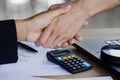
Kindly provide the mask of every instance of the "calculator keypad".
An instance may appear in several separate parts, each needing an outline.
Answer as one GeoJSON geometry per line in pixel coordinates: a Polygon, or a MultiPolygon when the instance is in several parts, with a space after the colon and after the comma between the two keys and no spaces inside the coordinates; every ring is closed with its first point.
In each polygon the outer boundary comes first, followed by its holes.
{"type": "Polygon", "coordinates": [[[104,42],[110,45],[120,45],[120,40],[119,39],[117,40],[108,40],[104,42]]]}
{"type": "Polygon", "coordinates": [[[81,72],[87,70],[91,68],[91,65],[89,64],[78,56],[74,55],[69,55],[71,56],[66,56],[61,58],[63,59],[59,60],[61,66],[68,70],[68,71],[72,73],[76,73],[81,72]]]}

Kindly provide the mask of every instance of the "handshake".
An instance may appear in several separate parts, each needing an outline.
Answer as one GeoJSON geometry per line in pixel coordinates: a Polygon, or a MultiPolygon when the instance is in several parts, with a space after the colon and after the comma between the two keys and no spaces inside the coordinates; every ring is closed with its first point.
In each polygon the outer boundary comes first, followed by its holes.
{"type": "Polygon", "coordinates": [[[16,23],[17,37],[19,41],[33,41],[38,46],[42,46],[46,48],[54,48],[65,47],[69,45],[74,43],[74,39],[78,41],[82,40],[82,37],[77,34],[79,30],[82,26],[84,26],[88,24],[87,19],[96,14],[113,8],[120,6],[120,0],[76,0],[70,3],[57,4],[50,7],[48,11],[43,12],[30,18],[22,20],[17,20],[15,21],[16,23]]]}
{"type": "Polygon", "coordinates": [[[42,46],[46,48],[58,48],[63,47],[63,48],[74,43],[74,39],[75,40],[79,41],[82,40],[81,36],[78,34],[77,33],[79,30],[81,26],[87,25],[86,19],[87,19],[86,15],[84,11],[80,13],[76,12],[78,11],[75,1],[74,3],[69,3],[57,4],[50,7],[49,10],[36,15],[26,19],[22,20],[17,20],[15,21],[16,23],[17,37],[19,41],[30,41],[35,42],[36,46],[42,46]],[[81,14],[81,16],[78,15],[81,14]]]}

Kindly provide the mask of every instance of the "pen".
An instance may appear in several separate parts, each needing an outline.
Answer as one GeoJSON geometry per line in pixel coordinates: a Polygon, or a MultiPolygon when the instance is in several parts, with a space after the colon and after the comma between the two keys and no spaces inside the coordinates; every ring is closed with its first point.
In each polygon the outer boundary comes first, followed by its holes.
{"type": "Polygon", "coordinates": [[[20,42],[18,42],[18,45],[30,51],[34,52],[38,52],[38,51],[31,47],[27,45],[20,42]]]}

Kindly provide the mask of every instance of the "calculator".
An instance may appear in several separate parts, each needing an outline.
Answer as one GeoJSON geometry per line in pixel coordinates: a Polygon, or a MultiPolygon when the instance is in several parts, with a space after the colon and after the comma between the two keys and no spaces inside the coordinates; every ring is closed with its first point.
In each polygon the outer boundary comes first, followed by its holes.
{"type": "Polygon", "coordinates": [[[59,65],[69,72],[73,74],[73,73],[77,73],[88,70],[92,68],[92,66],[84,60],[78,56],[74,54],[70,51],[67,49],[58,49],[60,50],[55,50],[47,52],[47,59],[50,61],[55,63],[59,65]]]}

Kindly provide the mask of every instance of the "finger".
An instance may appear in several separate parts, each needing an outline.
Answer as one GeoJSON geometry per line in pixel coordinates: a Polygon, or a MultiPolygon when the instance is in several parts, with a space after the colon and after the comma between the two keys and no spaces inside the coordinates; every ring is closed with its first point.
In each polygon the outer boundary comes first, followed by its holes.
{"type": "Polygon", "coordinates": [[[75,42],[74,39],[69,39],[71,40],[68,40],[69,45],[75,44],[73,43],[75,42]]]}
{"type": "Polygon", "coordinates": [[[56,46],[59,48],[63,46],[62,45],[65,41],[67,43],[66,39],[61,40],[56,46]]]}
{"type": "Polygon", "coordinates": [[[50,47],[50,46],[56,38],[58,35],[54,34],[56,32],[53,32],[53,30],[59,19],[57,18],[56,17],[48,28],[48,30],[52,31],[51,32],[50,34],[48,31],[44,31],[42,36],[41,39],[43,42],[44,40],[43,47],[47,48],[50,47]],[[44,37],[45,34],[47,37],[44,37]]]}
{"type": "Polygon", "coordinates": [[[63,40],[59,43],[58,42],[57,47],[64,47],[62,48],[69,46],[67,45],[72,45],[74,43],[74,39],[71,39],[67,41],[65,39],[63,40]]]}
{"type": "Polygon", "coordinates": [[[86,21],[83,26],[87,26],[88,25],[88,21],[86,21]]]}
{"type": "MultiPolygon", "coordinates": [[[[49,14],[48,18],[49,16],[49,20],[53,21],[51,19],[52,19],[57,16],[63,13],[68,11],[71,7],[69,4],[67,7],[66,5],[66,7],[54,10],[53,10],[48,13],[49,14]]],[[[36,45],[39,46],[42,44],[44,44],[48,38],[50,35],[52,31],[48,30],[50,29],[45,29],[45,30],[42,35],[39,39],[39,40],[36,41],[36,45]]],[[[55,19],[54,21],[56,21],[55,19]]],[[[53,23],[55,22],[51,22],[53,23]]],[[[46,17],[47,17],[47,16],[46,15],[46,17]]],[[[44,46],[45,46],[46,45],[44,45],[44,46]]]]}
{"type": "Polygon", "coordinates": [[[64,41],[61,45],[61,46],[56,45],[55,48],[55,49],[58,48],[64,48],[68,46],[69,45],[67,41],[65,43],[64,41]]]}
{"type": "Polygon", "coordinates": [[[63,48],[67,47],[69,44],[66,42],[65,41],[62,45],[63,48]]]}
{"type": "MultiPolygon", "coordinates": [[[[68,39],[68,43],[66,42],[65,41],[67,40],[62,40],[61,42],[57,44],[57,48],[60,47],[66,47],[65,43],[66,44],[67,43],[69,45],[71,45],[75,42],[74,39],[70,39],[69,41],[68,39]]],[[[78,35],[80,34],[76,34],[74,37],[75,37],[75,39],[79,41],[83,39],[78,35]]]]}
{"type": "Polygon", "coordinates": [[[49,37],[52,33],[52,31],[54,27],[58,20],[56,17],[51,24],[51,25],[46,28],[45,29],[42,33],[41,35],[36,42],[36,46],[40,46],[41,45],[46,48],[47,48],[46,44],[45,44],[49,37]]]}
{"type": "Polygon", "coordinates": [[[79,41],[83,40],[82,36],[81,36],[77,33],[74,37],[75,40],[79,41]]]}
{"type": "MultiPolygon", "coordinates": [[[[64,44],[63,42],[61,47],[64,48],[68,46],[68,42],[64,42],[64,44]]],[[[59,46],[58,48],[57,44],[54,48],[55,49],[60,48],[59,46]]]]}
{"type": "Polygon", "coordinates": [[[50,6],[48,10],[52,10],[57,8],[61,8],[67,6],[69,4],[67,3],[63,3],[61,4],[55,4],[51,6],[50,6]]]}
{"type": "Polygon", "coordinates": [[[37,41],[37,40],[42,33],[42,31],[40,32],[33,33],[31,32],[31,33],[29,33],[29,35],[28,34],[29,38],[26,40],[34,42],[37,41]],[[33,35],[31,36],[31,35],[33,35]],[[30,36],[29,35],[30,35],[30,36]]]}
{"type": "MultiPolygon", "coordinates": [[[[62,8],[58,8],[54,10],[48,11],[48,15],[49,13],[48,17],[50,18],[50,20],[62,14],[66,13],[71,9],[71,5],[68,5],[62,8]]],[[[46,11],[46,13],[47,13],[47,12],[46,11]]]]}
{"type": "Polygon", "coordinates": [[[36,42],[35,41],[36,46],[40,46],[44,44],[52,32],[52,30],[51,30],[47,28],[46,28],[41,35],[36,42]]]}
{"type": "Polygon", "coordinates": [[[67,42],[63,42],[62,45],[63,48],[68,46],[69,45],[70,45],[74,44],[75,40],[73,39],[68,40],[67,42]],[[68,45],[66,45],[66,44],[67,44],[68,45]]]}
{"type": "Polygon", "coordinates": [[[71,5],[69,5],[63,8],[58,8],[53,10],[47,11],[40,14],[36,15],[37,17],[34,18],[37,20],[36,22],[38,22],[38,21],[42,21],[43,23],[42,23],[42,27],[44,25],[44,26],[48,26],[50,24],[54,18],[55,18],[61,15],[67,13],[71,9],[71,5]],[[38,17],[38,16],[40,16],[38,17]],[[47,23],[46,23],[47,22],[47,23]]]}
{"type": "Polygon", "coordinates": [[[45,43],[47,47],[52,48],[51,46],[57,38],[57,34],[56,36],[54,33],[50,36],[49,37],[46,42],[47,43],[45,43]]]}
{"type": "Polygon", "coordinates": [[[49,47],[53,48],[61,41],[63,40],[63,37],[60,36],[57,38],[56,39],[52,45],[49,47]]]}

